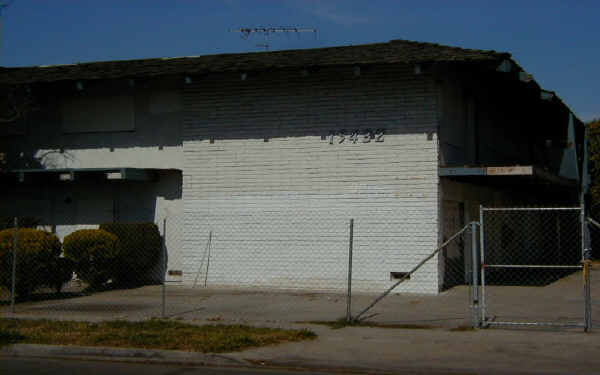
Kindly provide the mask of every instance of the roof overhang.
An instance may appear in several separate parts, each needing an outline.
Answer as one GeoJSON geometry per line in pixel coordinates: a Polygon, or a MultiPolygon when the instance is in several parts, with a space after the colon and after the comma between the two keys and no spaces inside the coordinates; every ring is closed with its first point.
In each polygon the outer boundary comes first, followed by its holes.
{"type": "Polygon", "coordinates": [[[505,183],[531,185],[533,184],[556,185],[569,188],[577,189],[580,183],[576,180],[568,179],[557,175],[535,166],[500,166],[478,167],[440,167],[438,173],[440,177],[449,177],[471,182],[476,182],[497,183],[501,184],[505,183]]]}
{"type": "Polygon", "coordinates": [[[491,63],[496,66],[499,61],[510,59],[511,55],[505,52],[468,49],[429,43],[401,40],[393,40],[388,42],[368,44],[306,49],[288,50],[181,57],[112,61],[102,61],[50,66],[16,67],[0,67],[0,85],[22,85],[49,82],[150,77],[167,75],[196,74],[201,75],[213,73],[267,71],[285,69],[303,69],[315,67],[356,66],[387,64],[468,63],[491,63]]]}

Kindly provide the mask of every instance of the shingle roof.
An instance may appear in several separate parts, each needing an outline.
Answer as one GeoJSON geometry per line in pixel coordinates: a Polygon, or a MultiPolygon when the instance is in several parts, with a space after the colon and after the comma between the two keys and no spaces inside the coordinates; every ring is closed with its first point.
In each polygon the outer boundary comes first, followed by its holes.
{"type": "Polygon", "coordinates": [[[82,63],[69,65],[43,66],[15,68],[0,68],[0,84],[19,84],[68,80],[108,79],[126,77],[152,76],[174,74],[185,74],[236,71],[249,71],[284,68],[363,64],[419,63],[434,62],[468,62],[498,60],[510,58],[510,54],[493,51],[468,49],[402,40],[393,40],[386,43],[381,43],[350,46],[248,53],[208,55],[192,57],[160,58],[82,63]]]}

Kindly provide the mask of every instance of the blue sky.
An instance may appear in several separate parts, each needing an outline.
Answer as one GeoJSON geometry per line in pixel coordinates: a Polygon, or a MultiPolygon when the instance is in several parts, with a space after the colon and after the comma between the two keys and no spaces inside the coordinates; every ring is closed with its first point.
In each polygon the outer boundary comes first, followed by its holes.
{"type": "Polygon", "coordinates": [[[2,51],[0,65],[7,66],[47,65],[89,61],[211,54],[216,53],[260,51],[256,45],[266,41],[260,34],[244,39],[229,30],[241,27],[274,26],[292,26],[318,28],[317,34],[273,35],[268,38],[271,50],[383,42],[393,39],[406,39],[458,46],[511,52],[516,60],[545,88],[556,92],[583,121],[600,116],[600,42],[600,1],[507,0],[503,1],[402,1],[380,0],[359,1],[347,0],[93,0],[16,0],[2,12],[2,51]]]}

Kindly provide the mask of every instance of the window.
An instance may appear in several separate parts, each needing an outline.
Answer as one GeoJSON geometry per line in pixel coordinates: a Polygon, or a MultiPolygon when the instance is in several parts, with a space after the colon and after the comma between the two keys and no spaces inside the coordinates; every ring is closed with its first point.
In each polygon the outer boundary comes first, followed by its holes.
{"type": "Polygon", "coordinates": [[[61,103],[62,125],[63,132],[68,133],[111,132],[131,131],[135,130],[134,101],[132,96],[96,96],[92,97],[83,97],[63,99],[61,103]]]}

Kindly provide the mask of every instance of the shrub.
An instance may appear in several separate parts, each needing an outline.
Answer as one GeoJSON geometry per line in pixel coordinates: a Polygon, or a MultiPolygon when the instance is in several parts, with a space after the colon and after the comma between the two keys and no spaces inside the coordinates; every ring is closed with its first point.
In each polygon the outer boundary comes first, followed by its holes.
{"type": "Polygon", "coordinates": [[[89,284],[91,288],[98,288],[108,281],[113,276],[113,270],[118,264],[118,238],[114,235],[101,229],[84,229],[73,232],[64,238],[63,245],[65,257],[73,262],[75,272],[77,273],[78,277],[89,284]]]}
{"type": "Polygon", "coordinates": [[[162,248],[162,240],[157,226],[153,223],[110,223],[108,224],[102,224],[100,228],[115,235],[119,238],[119,250],[118,261],[115,266],[114,273],[115,281],[122,285],[130,286],[143,284],[151,279],[150,271],[156,266],[160,259],[162,248]]]}
{"type": "Polygon", "coordinates": [[[68,282],[72,279],[75,265],[71,259],[67,258],[55,258],[51,263],[48,269],[50,271],[46,278],[48,286],[55,289],[56,293],[60,293],[64,284],[68,282]]]}
{"type": "MultiPolygon", "coordinates": [[[[61,245],[59,240],[54,234],[40,230],[28,228],[20,228],[17,233],[18,237],[17,246],[17,255],[16,294],[20,297],[25,297],[29,295],[36,289],[41,286],[50,285],[51,283],[48,277],[54,273],[55,269],[53,268],[59,258],[61,251],[61,245]]],[[[7,229],[0,232],[0,285],[10,289],[12,284],[13,244],[16,229],[7,229]]]]}

